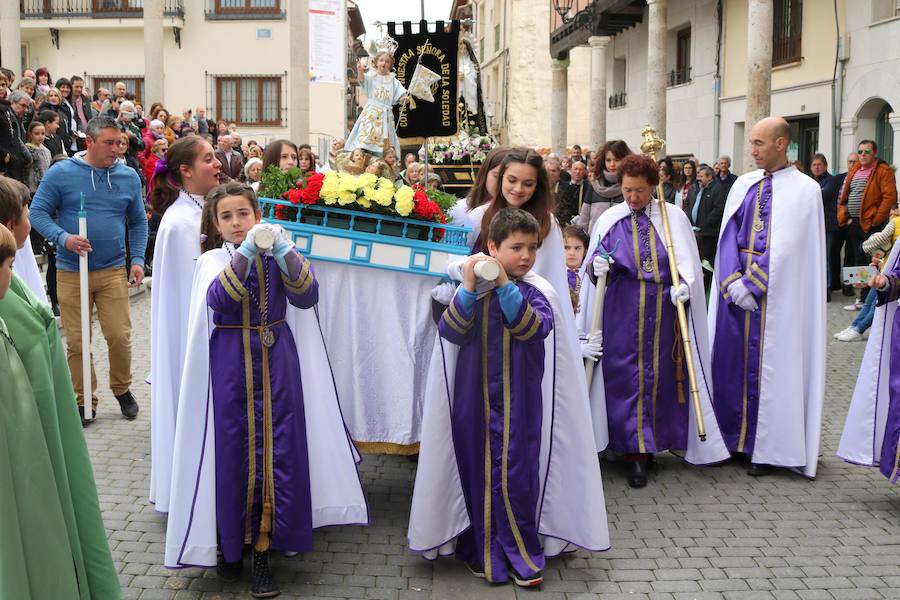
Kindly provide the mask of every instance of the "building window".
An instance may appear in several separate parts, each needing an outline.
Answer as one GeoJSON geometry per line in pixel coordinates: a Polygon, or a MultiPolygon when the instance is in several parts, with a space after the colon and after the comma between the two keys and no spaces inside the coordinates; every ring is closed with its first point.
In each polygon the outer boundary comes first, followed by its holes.
{"type": "Polygon", "coordinates": [[[92,0],[92,7],[94,12],[106,13],[115,12],[139,12],[143,10],[143,0],[92,0]]]}
{"type": "Polygon", "coordinates": [[[676,60],[675,69],[669,72],[669,87],[688,83],[691,79],[691,62],[690,58],[691,38],[691,28],[687,27],[677,32],[676,39],[676,60]]]}
{"type": "Polygon", "coordinates": [[[126,93],[134,93],[136,102],[141,103],[144,95],[144,78],[132,76],[92,76],[91,81],[94,93],[101,88],[105,88],[114,93],[115,85],[118,82],[123,82],[126,87],[126,93]]]}
{"type": "Polygon", "coordinates": [[[500,51],[500,26],[498,23],[494,28],[494,51],[495,53],[500,51]]]}
{"type": "Polygon", "coordinates": [[[889,120],[892,113],[891,105],[885,104],[880,111],[876,119],[876,133],[875,138],[878,145],[878,158],[886,161],[889,165],[893,163],[894,131],[892,126],[889,120]]]}
{"type": "Polygon", "coordinates": [[[802,0],[774,0],[773,55],[772,66],[777,66],[801,61],[802,17],[802,0]]]}
{"type": "Polygon", "coordinates": [[[900,15],[900,0],[872,0],[872,22],[877,22],[895,17],[900,15]]]}
{"type": "Polygon", "coordinates": [[[217,120],[223,120],[240,125],[271,126],[280,126],[282,110],[282,80],[280,76],[259,77],[223,76],[215,78],[215,114],[217,120]]]}
{"type": "Polygon", "coordinates": [[[222,19],[226,20],[241,19],[281,19],[285,18],[284,7],[286,3],[281,0],[206,0],[207,4],[206,15],[208,19],[222,19]]]}
{"type": "Polygon", "coordinates": [[[613,66],[613,92],[609,99],[609,108],[613,109],[626,106],[626,78],[627,64],[625,58],[615,58],[613,66]]]}

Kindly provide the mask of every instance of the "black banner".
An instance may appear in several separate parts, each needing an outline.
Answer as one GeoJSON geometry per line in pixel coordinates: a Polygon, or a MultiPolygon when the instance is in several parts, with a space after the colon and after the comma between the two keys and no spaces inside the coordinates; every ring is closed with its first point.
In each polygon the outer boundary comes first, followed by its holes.
{"type": "Polygon", "coordinates": [[[447,32],[443,21],[436,22],[434,31],[429,31],[427,22],[419,21],[419,33],[412,33],[412,22],[404,20],[401,34],[396,31],[396,23],[388,23],[388,34],[395,39],[399,46],[394,56],[396,77],[399,82],[409,89],[417,64],[421,61],[423,66],[440,76],[440,80],[431,85],[431,92],[434,97],[434,103],[414,98],[415,108],[411,104],[394,106],[394,115],[398,136],[404,144],[424,143],[426,137],[447,137],[457,135],[459,128],[457,110],[458,54],[460,22],[454,19],[447,32]]]}

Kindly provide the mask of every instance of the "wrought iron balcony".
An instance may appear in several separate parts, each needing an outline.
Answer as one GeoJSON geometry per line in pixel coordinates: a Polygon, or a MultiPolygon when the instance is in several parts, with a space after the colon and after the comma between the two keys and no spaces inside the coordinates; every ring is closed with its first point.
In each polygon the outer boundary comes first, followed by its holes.
{"type": "Polygon", "coordinates": [[[674,69],[669,72],[668,79],[668,87],[672,87],[688,83],[691,81],[691,66],[686,66],[679,69],[674,69]]]}
{"type": "MultiPolygon", "coordinates": [[[[21,18],[26,19],[85,18],[143,18],[144,0],[20,0],[21,18]]],[[[164,0],[164,16],[184,19],[184,0],[164,0]]]]}
{"type": "Polygon", "coordinates": [[[626,106],[626,92],[622,91],[622,92],[615,93],[609,96],[609,102],[608,104],[610,109],[614,109],[619,108],[626,106]]]}

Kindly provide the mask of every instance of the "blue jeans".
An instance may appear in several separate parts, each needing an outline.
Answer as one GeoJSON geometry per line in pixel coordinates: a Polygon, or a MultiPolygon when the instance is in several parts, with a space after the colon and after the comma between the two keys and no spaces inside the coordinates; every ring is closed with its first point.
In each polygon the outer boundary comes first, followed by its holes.
{"type": "Polygon", "coordinates": [[[877,299],[877,292],[873,289],[869,289],[862,308],[852,323],[852,327],[860,333],[863,333],[872,326],[877,299]]]}

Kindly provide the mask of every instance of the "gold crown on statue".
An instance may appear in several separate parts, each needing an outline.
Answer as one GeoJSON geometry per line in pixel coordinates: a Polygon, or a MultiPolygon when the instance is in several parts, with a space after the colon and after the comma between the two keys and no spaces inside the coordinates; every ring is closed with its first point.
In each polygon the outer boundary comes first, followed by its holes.
{"type": "Polygon", "coordinates": [[[370,55],[374,56],[381,52],[387,52],[393,56],[398,49],[399,45],[396,40],[389,35],[385,35],[385,36],[377,40],[370,42],[367,50],[370,55]]]}

